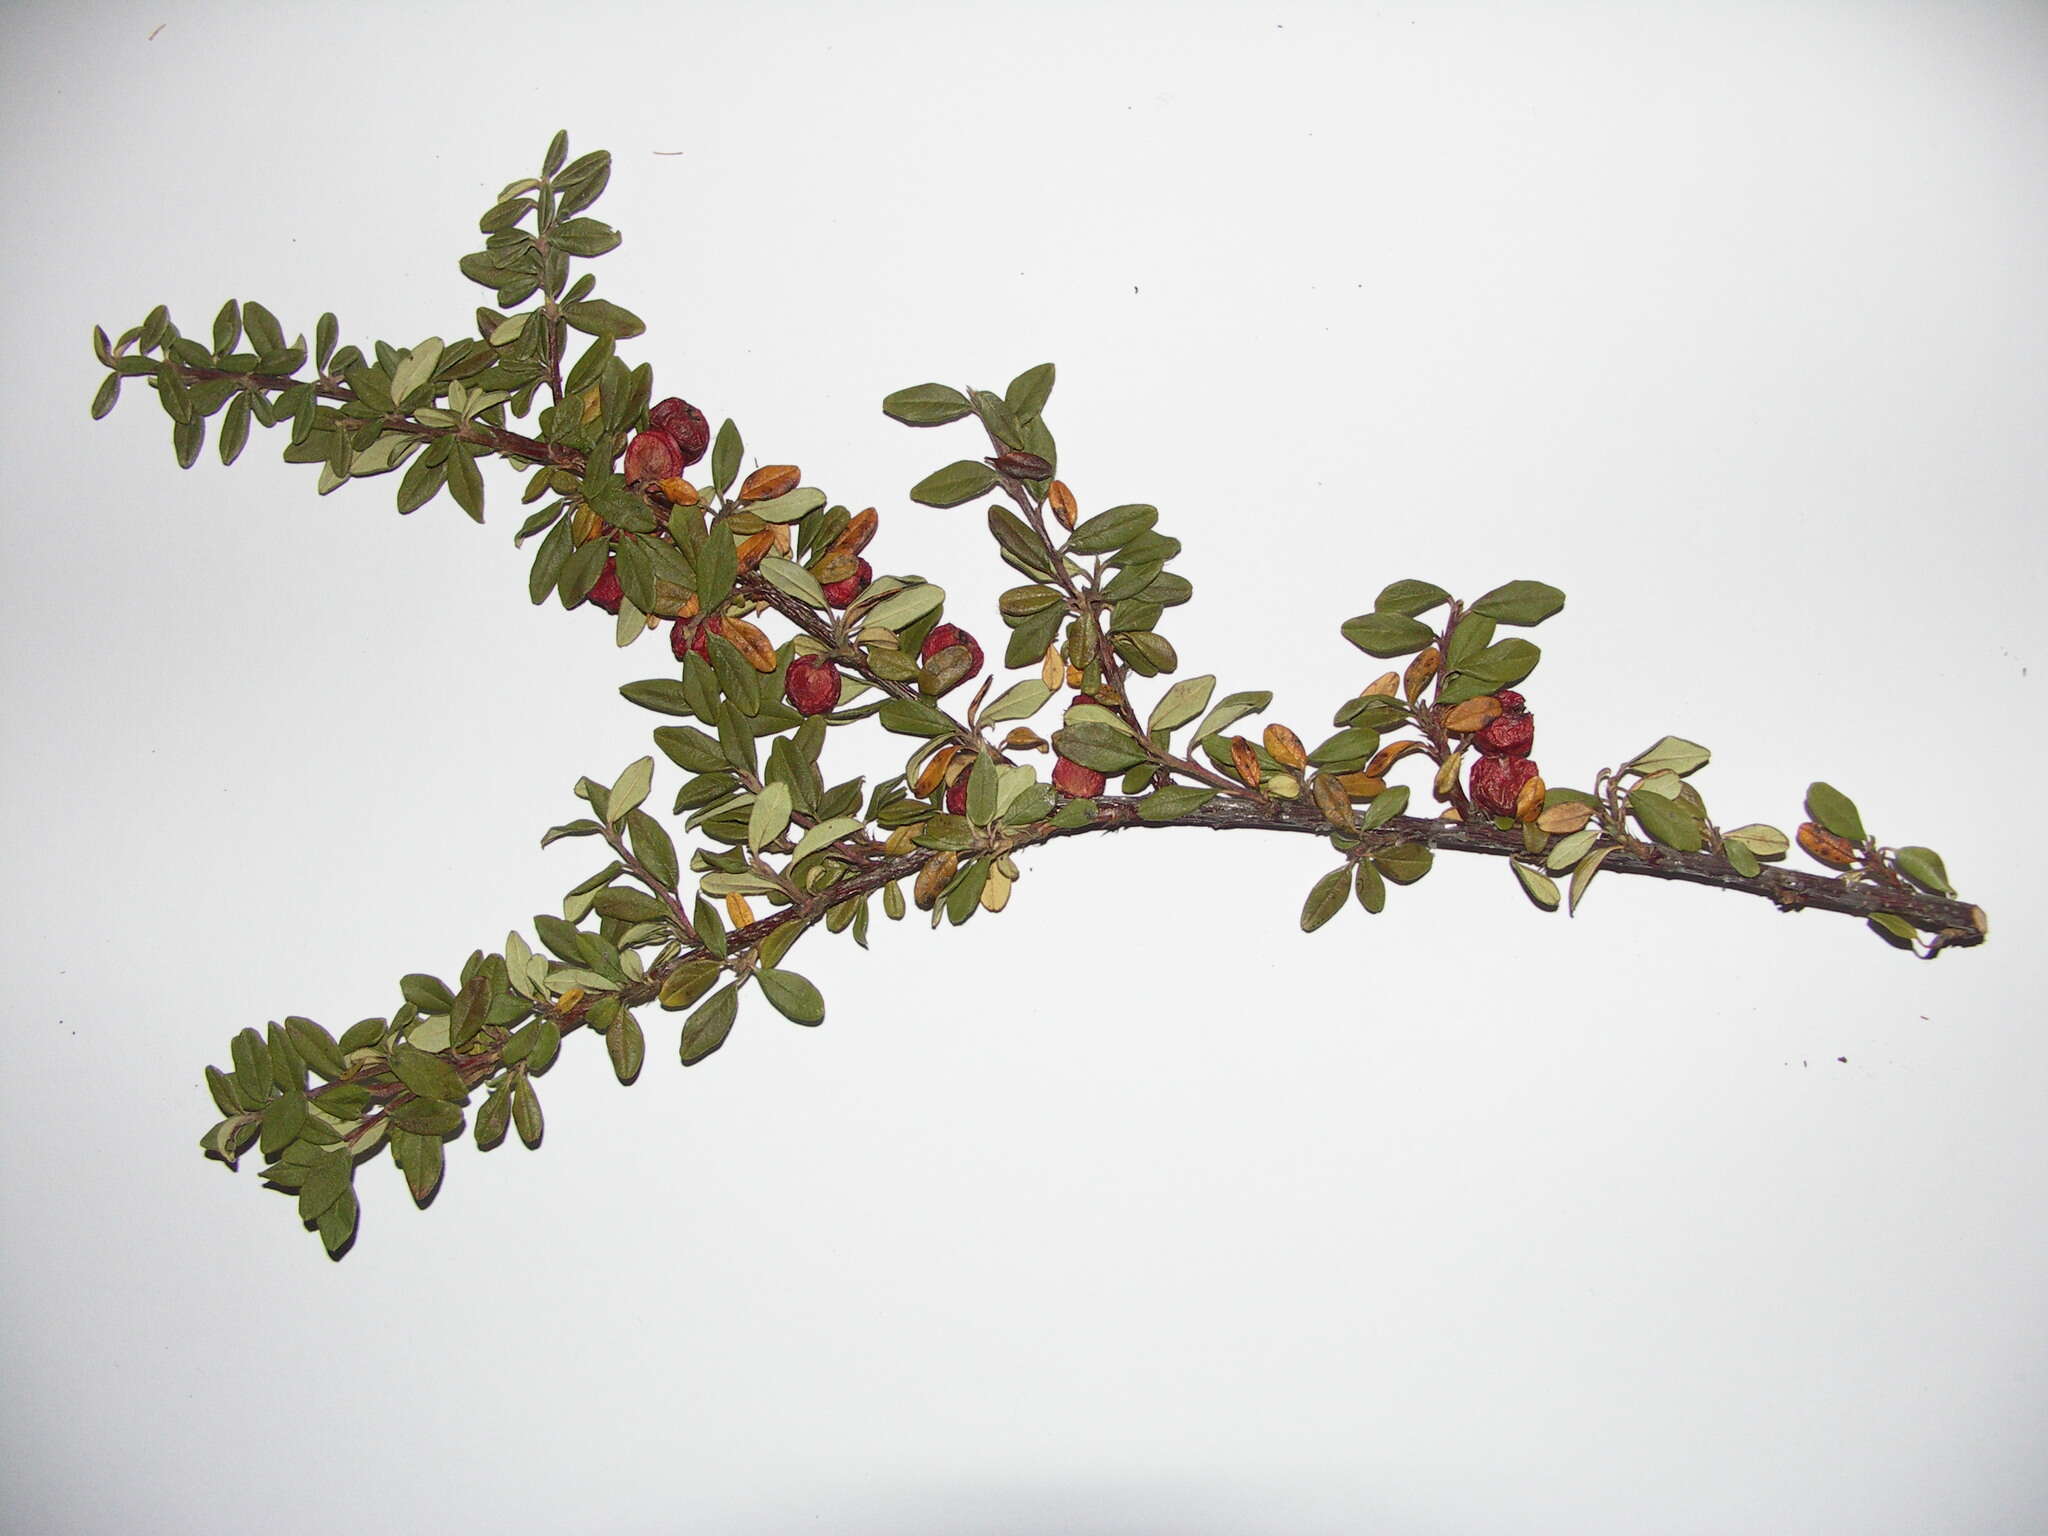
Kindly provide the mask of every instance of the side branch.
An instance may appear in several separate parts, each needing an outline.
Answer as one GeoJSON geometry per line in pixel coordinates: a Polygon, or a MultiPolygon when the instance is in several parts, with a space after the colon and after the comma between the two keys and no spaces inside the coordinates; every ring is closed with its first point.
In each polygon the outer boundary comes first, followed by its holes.
{"type": "MultiPolygon", "coordinates": [[[[1989,919],[1979,906],[1914,891],[1771,867],[1754,877],[1743,877],[1724,861],[1706,853],[1690,854],[1648,843],[1616,849],[1602,864],[1601,871],[1696,883],[1768,899],[1785,912],[1809,908],[1868,918],[1882,912],[1896,914],[1935,938],[1939,947],[1968,947],[1984,942],[1989,919]]],[[[1051,830],[1048,838],[1129,827],[1184,826],[1304,833],[1325,838],[1334,830],[1313,807],[1277,802],[1265,805],[1220,797],[1186,815],[1160,824],[1141,820],[1135,801],[1103,799],[1098,820],[1080,828],[1051,830]]],[[[1439,850],[1507,858],[1525,852],[1519,832],[1502,831],[1489,823],[1470,823],[1397,816],[1364,837],[1369,847],[1405,842],[1422,843],[1439,850]]]]}

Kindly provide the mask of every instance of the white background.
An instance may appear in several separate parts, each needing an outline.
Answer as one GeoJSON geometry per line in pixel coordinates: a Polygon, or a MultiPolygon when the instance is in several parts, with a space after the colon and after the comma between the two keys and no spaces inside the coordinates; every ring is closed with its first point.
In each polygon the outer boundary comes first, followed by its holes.
{"type": "Polygon", "coordinates": [[[8,15],[5,551],[4,1505],[12,1528],[44,1532],[549,1530],[771,1532],[2022,1532],[2048,1528],[2048,1239],[2038,860],[2041,723],[2048,14],[2036,6],[543,6],[19,6],[8,15]],[[613,687],[666,669],[659,641],[616,652],[603,621],[526,604],[514,478],[492,471],[486,530],[442,499],[401,521],[386,478],[321,498],[273,437],[180,474],[147,389],[94,425],[88,327],[126,328],[160,300],[201,337],[224,297],[260,298],[296,333],[331,306],[351,341],[464,335],[482,293],[455,271],[496,188],[532,169],[556,126],[618,158],[600,214],[626,232],[599,285],[649,322],[629,356],[840,500],[882,509],[881,567],[931,574],[997,654],[999,566],[976,511],[914,508],[906,488],[973,440],[885,421],[880,396],[926,378],[990,386],[1051,357],[1063,473],[1085,506],[1156,502],[1198,596],[1168,622],[1189,672],[1278,693],[1273,716],[1318,740],[1333,706],[1380,670],[1336,631],[1397,576],[1477,591],[1525,575],[1568,590],[1529,692],[1546,776],[1577,785],[1669,730],[1717,750],[1699,782],[1720,821],[1794,824],[1810,778],[1842,786],[1883,841],[1937,846],[1994,937],[1929,966],[1889,950],[1856,921],[1604,876],[1575,920],[1536,913],[1496,861],[1462,861],[1304,938],[1299,902],[1333,855],[1311,839],[1149,832],[1035,853],[1008,912],[955,931],[878,924],[871,953],[819,936],[791,956],[831,1002],[816,1032],[750,1004],[724,1053],[683,1073],[671,1016],[649,1009],[649,1067],[628,1091],[583,1036],[544,1083],[544,1149],[454,1147],[438,1202],[417,1213],[387,1160],[365,1170],[362,1238],[336,1266],[276,1195],[201,1158],[205,1064],[239,1027],[302,1011],[339,1030],[554,904],[592,866],[584,844],[537,850],[579,773],[612,777],[658,724],[613,687]]]}

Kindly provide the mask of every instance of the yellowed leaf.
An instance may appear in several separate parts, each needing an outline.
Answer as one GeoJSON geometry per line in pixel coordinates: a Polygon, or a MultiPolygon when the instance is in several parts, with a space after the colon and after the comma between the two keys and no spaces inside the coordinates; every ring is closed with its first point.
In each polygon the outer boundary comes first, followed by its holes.
{"type": "Polygon", "coordinates": [[[1345,790],[1334,776],[1324,774],[1315,776],[1311,785],[1313,798],[1327,820],[1345,830],[1356,831],[1357,819],[1345,790]]]}
{"type": "Polygon", "coordinates": [[[1361,692],[1360,697],[1395,697],[1400,685],[1400,674],[1390,670],[1366,686],[1361,692]]]}
{"type": "Polygon", "coordinates": [[[1268,754],[1276,761],[1289,768],[1300,769],[1307,765],[1307,755],[1298,735],[1283,724],[1271,723],[1266,726],[1263,733],[1263,743],[1268,754]]]}
{"type": "Polygon", "coordinates": [[[1433,795],[1439,801],[1450,800],[1453,789],[1458,785],[1464,754],[1461,750],[1447,759],[1439,766],[1433,781],[1433,795]]]}
{"type": "Polygon", "coordinates": [[[1498,698],[1492,695],[1482,695],[1465,701],[1447,711],[1441,722],[1446,730],[1460,734],[1470,734],[1479,730],[1502,714],[1502,707],[1498,698]]]}
{"type": "Polygon", "coordinates": [[[1048,493],[1048,504],[1063,528],[1070,531],[1075,528],[1078,518],[1078,509],[1071,490],[1061,481],[1056,479],[1051,482],[1048,493]]]}
{"type": "MultiPolygon", "coordinates": [[[[869,544],[878,529],[878,515],[875,509],[870,507],[855,515],[831,544],[830,551],[856,557],[869,544]]],[[[850,567],[847,574],[853,574],[850,567]]]]}
{"type": "Polygon", "coordinates": [[[945,887],[950,882],[958,867],[957,854],[951,851],[941,853],[920,869],[914,882],[913,897],[916,905],[923,910],[930,910],[945,887]]]}
{"type": "Polygon", "coordinates": [[[913,792],[920,797],[928,797],[945,779],[946,771],[960,750],[958,746],[950,744],[937,749],[920,768],[912,784],[913,792]]]}
{"type": "Polygon", "coordinates": [[[1231,750],[1233,762],[1239,777],[1246,785],[1255,787],[1261,782],[1262,769],[1252,744],[1241,735],[1231,739],[1231,750]]]}
{"type": "Polygon", "coordinates": [[[1441,667],[1441,655],[1433,645],[1419,653],[1406,668],[1403,679],[1403,686],[1406,699],[1412,704],[1441,667]]]}
{"type": "Polygon", "coordinates": [[[1382,778],[1391,767],[1405,756],[1423,749],[1423,742],[1410,738],[1386,743],[1374,755],[1364,770],[1368,777],[1382,778]]]}
{"type": "Polygon", "coordinates": [[[1336,781],[1351,800],[1368,800],[1384,792],[1386,785],[1384,779],[1360,772],[1337,776],[1336,781]]]}
{"type": "Polygon", "coordinates": [[[797,488],[801,479],[801,470],[795,465],[763,465],[745,478],[740,488],[737,500],[744,502],[772,500],[797,488]]]}
{"type": "Polygon", "coordinates": [[[1802,849],[1815,859],[1834,868],[1846,870],[1856,867],[1857,861],[1854,845],[1812,822],[1803,822],[1797,830],[1797,840],[1802,849]]]}
{"type": "Polygon", "coordinates": [[[1555,835],[1575,833],[1583,828],[1594,816],[1594,807],[1569,801],[1546,805],[1537,818],[1536,824],[1540,830],[1555,835]]]}
{"type": "Polygon", "coordinates": [[[1049,692],[1058,692],[1065,680],[1066,666],[1056,644],[1049,645],[1041,662],[1040,681],[1049,692]]]}
{"type": "Polygon", "coordinates": [[[759,673],[773,672],[777,664],[774,645],[763,631],[745,620],[728,617],[724,622],[724,636],[759,673]]]}

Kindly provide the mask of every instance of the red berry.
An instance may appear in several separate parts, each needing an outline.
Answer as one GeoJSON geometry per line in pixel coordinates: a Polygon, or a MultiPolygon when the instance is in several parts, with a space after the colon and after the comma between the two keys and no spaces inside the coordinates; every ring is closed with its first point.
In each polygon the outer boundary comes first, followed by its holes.
{"type": "Polygon", "coordinates": [[[708,660],[708,640],[711,635],[722,635],[724,631],[723,619],[715,614],[707,618],[676,620],[671,633],[672,651],[678,661],[682,661],[686,654],[693,653],[708,660]]]}
{"type": "Polygon", "coordinates": [[[951,686],[956,687],[978,674],[984,663],[983,652],[971,634],[949,623],[943,623],[931,629],[920,651],[920,660],[927,663],[940,652],[955,646],[963,647],[969,654],[970,664],[966,672],[951,686]]]}
{"type": "Polygon", "coordinates": [[[791,660],[786,673],[785,698],[799,713],[808,717],[825,713],[837,707],[841,691],[841,677],[829,658],[818,655],[797,657],[791,660]]]}
{"type": "Polygon", "coordinates": [[[873,581],[873,571],[870,563],[863,559],[858,559],[856,573],[839,581],[824,584],[822,589],[828,603],[832,608],[843,608],[873,581]]]}
{"type": "Polygon", "coordinates": [[[683,468],[693,465],[704,456],[711,442],[711,431],[705,417],[696,407],[676,397],[670,397],[656,404],[650,412],[651,426],[667,433],[679,447],[683,468]]]}
{"type": "Polygon", "coordinates": [[[1502,713],[1475,734],[1472,741],[1482,755],[1526,757],[1533,746],[1534,716],[1527,713],[1523,696],[1511,690],[1503,690],[1495,695],[1502,707],[1502,713]]]}
{"type": "Polygon", "coordinates": [[[656,427],[635,435],[628,445],[625,457],[625,474],[628,482],[658,481],[679,475],[686,463],[679,445],[670,434],[656,427]]]}
{"type": "Polygon", "coordinates": [[[615,557],[608,557],[606,564],[587,595],[591,602],[613,615],[618,615],[623,593],[618,576],[615,557]]]}
{"type": "Polygon", "coordinates": [[[1514,816],[1520,790],[1539,774],[1538,766],[1528,757],[1499,755],[1482,756],[1471,768],[1469,787],[1474,808],[1490,816],[1514,816]]]}
{"type": "Polygon", "coordinates": [[[1061,756],[1056,758],[1051,782],[1057,792],[1075,798],[1093,798],[1101,793],[1106,783],[1106,775],[1061,756]]]}
{"type": "Polygon", "coordinates": [[[945,796],[945,809],[950,813],[957,816],[964,816],[966,812],[968,789],[968,774],[964,773],[947,788],[945,796]]]}

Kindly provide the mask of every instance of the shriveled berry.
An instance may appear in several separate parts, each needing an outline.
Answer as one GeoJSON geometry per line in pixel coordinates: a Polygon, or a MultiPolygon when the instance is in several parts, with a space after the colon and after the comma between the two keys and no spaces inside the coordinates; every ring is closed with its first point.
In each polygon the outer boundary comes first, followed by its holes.
{"type": "Polygon", "coordinates": [[[622,588],[618,575],[615,557],[609,557],[602,571],[588,593],[589,601],[613,615],[618,614],[623,596],[622,588]]]}
{"type": "Polygon", "coordinates": [[[788,666],[785,683],[785,698],[801,715],[812,716],[825,713],[837,707],[841,691],[841,677],[829,658],[819,655],[795,657],[788,666]]]}
{"type": "Polygon", "coordinates": [[[686,654],[693,653],[708,660],[708,641],[710,636],[724,634],[724,622],[721,616],[715,614],[705,618],[679,618],[672,627],[671,636],[672,651],[678,661],[682,661],[686,654]]]}
{"type": "Polygon", "coordinates": [[[651,426],[669,434],[679,448],[684,468],[703,458],[710,445],[712,434],[705,417],[697,408],[680,398],[670,397],[656,404],[650,411],[651,426]]]}
{"type": "Polygon", "coordinates": [[[1073,798],[1093,798],[1101,793],[1106,783],[1106,776],[1103,772],[1086,767],[1060,755],[1055,761],[1051,782],[1057,792],[1073,798]]]}
{"type": "Polygon", "coordinates": [[[1532,749],[1535,718],[1527,712],[1523,696],[1511,690],[1504,690],[1494,695],[1501,706],[1502,713],[1489,722],[1474,735],[1473,744],[1482,755],[1526,757],[1532,749]]]}
{"type": "Polygon", "coordinates": [[[841,580],[824,584],[822,590],[829,605],[834,608],[844,608],[863,590],[873,582],[873,571],[869,562],[864,559],[858,559],[855,574],[841,580]]]}
{"type": "Polygon", "coordinates": [[[928,662],[941,651],[955,645],[963,647],[969,652],[971,664],[964,677],[971,678],[979,673],[984,663],[983,652],[971,634],[950,623],[943,623],[934,627],[929,633],[920,651],[920,661],[928,662]]]}
{"type": "Polygon", "coordinates": [[[947,787],[945,798],[945,809],[953,815],[962,816],[966,814],[968,790],[968,774],[963,773],[947,787]]]}
{"type": "Polygon", "coordinates": [[[1534,761],[1525,757],[1502,755],[1481,756],[1471,769],[1469,791],[1474,807],[1486,815],[1511,817],[1516,814],[1518,800],[1523,787],[1538,776],[1539,770],[1534,761]]]}
{"type": "Polygon", "coordinates": [[[658,481],[679,476],[686,463],[680,447],[673,436],[657,427],[634,435],[628,446],[625,457],[625,475],[629,483],[658,481]]]}

